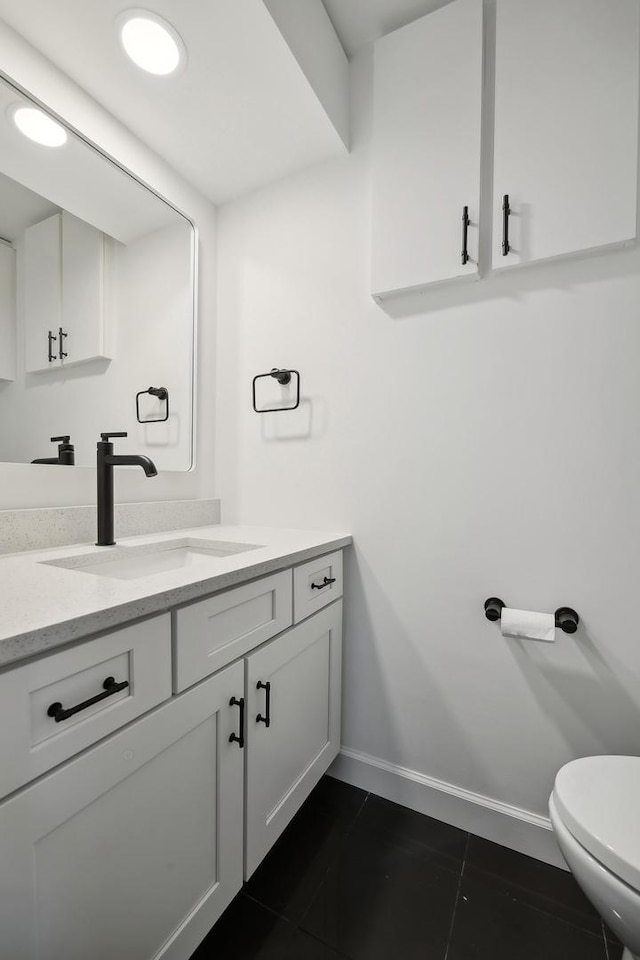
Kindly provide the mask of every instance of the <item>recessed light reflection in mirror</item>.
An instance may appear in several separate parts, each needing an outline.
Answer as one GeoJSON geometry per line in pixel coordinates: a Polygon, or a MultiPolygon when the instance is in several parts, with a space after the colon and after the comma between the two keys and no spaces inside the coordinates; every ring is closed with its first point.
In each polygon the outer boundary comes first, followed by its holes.
{"type": "Polygon", "coordinates": [[[63,126],[54,120],[37,107],[17,105],[13,107],[10,112],[14,123],[22,134],[38,144],[50,147],[58,147],[64,145],[67,140],[67,133],[63,126]]]}

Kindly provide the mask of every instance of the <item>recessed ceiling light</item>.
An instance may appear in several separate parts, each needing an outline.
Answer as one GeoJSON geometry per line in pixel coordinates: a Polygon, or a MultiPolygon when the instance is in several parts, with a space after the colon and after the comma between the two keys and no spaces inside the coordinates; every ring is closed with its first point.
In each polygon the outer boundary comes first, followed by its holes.
{"type": "Polygon", "coordinates": [[[184,66],[186,59],[186,48],[179,34],[167,21],[155,14],[145,10],[135,9],[123,12],[118,18],[118,30],[121,44],[125,52],[136,65],[147,72],[160,76],[172,74],[184,66]]]}
{"type": "Polygon", "coordinates": [[[51,147],[57,147],[63,145],[67,140],[67,133],[63,126],[54,120],[38,107],[18,105],[10,109],[13,121],[22,134],[39,144],[51,147]]]}

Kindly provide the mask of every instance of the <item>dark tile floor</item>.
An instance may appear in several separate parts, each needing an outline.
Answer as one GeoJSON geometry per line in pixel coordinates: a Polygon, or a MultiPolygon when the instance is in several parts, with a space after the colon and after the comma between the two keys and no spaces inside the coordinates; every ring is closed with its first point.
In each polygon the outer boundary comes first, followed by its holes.
{"type": "Polygon", "coordinates": [[[607,933],[570,874],[325,776],[270,853],[193,956],[195,960],[425,960],[619,960],[623,948],[607,933]]]}

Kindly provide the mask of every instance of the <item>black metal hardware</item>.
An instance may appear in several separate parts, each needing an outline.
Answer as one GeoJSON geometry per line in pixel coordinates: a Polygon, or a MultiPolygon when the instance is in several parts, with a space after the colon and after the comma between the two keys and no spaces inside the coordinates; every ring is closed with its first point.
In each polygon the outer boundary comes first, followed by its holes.
{"type": "Polygon", "coordinates": [[[322,583],[318,584],[314,583],[311,583],[311,589],[316,589],[320,590],[325,587],[330,585],[336,581],[336,578],[330,578],[325,576],[322,583]]]}
{"type": "Polygon", "coordinates": [[[151,458],[141,455],[114,455],[112,438],[127,437],[127,432],[115,432],[101,433],[101,440],[97,444],[97,538],[96,545],[103,546],[111,546],[115,545],[114,534],[114,496],[113,467],[118,466],[140,466],[144,471],[147,478],[157,476],[157,469],[151,458]]]}
{"type": "Polygon", "coordinates": [[[48,361],[52,362],[57,359],[57,355],[52,353],[52,343],[57,340],[57,336],[50,330],[48,332],[48,361]]]}
{"type": "Polygon", "coordinates": [[[555,612],[555,625],[568,634],[576,633],[579,622],[579,616],[576,611],[568,607],[560,607],[555,612]]]}
{"type": "Polygon", "coordinates": [[[271,682],[269,681],[264,682],[258,681],[256,685],[256,690],[265,689],[265,715],[257,714],[256,718],[256,722],[263,722],[267,728],[270,726],[271,692],[271,682]]]}
{"type": "Polygon", "coordinates": [[[69,435],[63,436],[51,437],[51,442],[59,442],[57,457],[45,458],[38,458],[31,461],[34,464],[48,464],[71,465],[75,465],[75,449],[73,444],[71,444],[69,435]]]}
{"type": "Polygon", "coordinates": [[[462,246],[461,261],[462,265],[466,265],[469,261],[468,248],[468,229],[470,222],[468,211],[468,206],[463,206],[462,223],[462,246]]]}
{"type": "Polygon", "coordinates": [[[104,691],[74,706],[65,709],[60,702],[55,702],[50,705],[47,711],[47,715],[52,718],[58,723],[67,719],[81,711],[125,689],[130,685],[128,681],[116,682],[114,676],[109,676],[103,682],[104,691]]]}
{"type": "Polygon", "coordinates": [[[65,359],[69,354],[63,350],[64,345],[63,341],[67,338],[68,334],[63,331],[62,327],[59,327],[58,337],[59,343],[59,355],[60,359],[65,359]]]}
{"type": "MultiPolygon", "coordinates": [[[[579,616],[574,609],[567,607],[560,607],[555,612],[555,627],[560,629],[567,634],[572,634],[576,632],[579,622],[579,616]]],[[[487,619],[494,622],[500,620],[502,611],[505,605],[503,601],[498,598],[489,598],[484,602],[485,615],[487,619]]]]}
{"type": "Polygon", "coordinates": [[[136,415],[138,423],[147,423],[164,422],[169,419],[169,395],[167,387],[150,387],[146,390],[141,391],[136,394],[136,415]],[[159,418],[141,419],[140,415],[139,398],[146,394],[157,397],[161,401],[166,401],[165,416],[159,418]]]}
{"type": "Polygon", "coordinates": [[[275,412],[296,410],[300,403],[300,375],[298,371],[293,369],[284,369],[272,368],[271,372],[257,375],[253,378],[252,385],[253,408],[254,412],[259,413],[275,412]],[[296,394],[295,403],[291,406],[270,408],[258,409],[257,405],[256,386],[257,381],[264,378],[272,378],[277,380],[280,385],[285,386],[291,383],[293,375],[296,379],[296,394]]]}
{"type": "Polygon", "coordinates": [[[229,743],[237,742],[240,749],[244,748],[245,740],[245,736],[244,732],[245,726],[245,702],[244,698],[236,698],[235,696],[230,699],[229,704],[231,706],[239,706],[239,735],[232,733],[229,737],[229,743]]]}
{"type": "Polygon", "coordinates": [[[502,252],[502,256],[506,256],[510,253],[509,230],[509,217],[511,213],[511,210],[509,202],[509,195],[505,194],[503,197],[503,203],[502,207],[503,215],[503,229],[502,252]]]}
{"type": "Polygon", "coordinates": [[[487,619],[494,622],[500,620],[502,610],[505,605],[503,601],[498,598],[488,598],[484,604],[485,614],[487,619]]]}

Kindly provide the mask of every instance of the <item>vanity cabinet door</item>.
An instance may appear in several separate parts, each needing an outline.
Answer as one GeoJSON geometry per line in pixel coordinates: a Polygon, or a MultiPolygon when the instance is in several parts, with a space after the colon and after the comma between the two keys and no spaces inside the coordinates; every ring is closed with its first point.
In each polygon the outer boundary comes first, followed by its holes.
{"type": "Polygon", "coordinates": [[[251,875],[338,753],[340,742],[342,615],[342,601],[338,601],[267,644],[247,657],[247,723],[245,880],[251,875]]]}
{"type": "Polygon", "coordinates": [[[374,90],[372,252],[372,293],[377,300],[392,292],[461,277],[477,278],[480,177],[482,72],[482,0],[456,0],[448,5],[380,39],[375,45],[374,90]],[[466,206],[471,223],[467,231],[469,260],[463,257],[463,211],[466,206]]]}
{"type": "Polygon", "coordinates": [[[636,237],[636,216],[638,120],[639,0],[497,0],[496,47],[493,267],[507,267],[631,241],[636,237]],[[511,213],[508,220],[510,250],[503,256],[503,197],[508,194],[511,213]]]}
{"type": "Polygon", "coordinates": [[[238,662],[0,804],[0,960],[113,960],[114,956],[134,960],[187,960],[241,886],[243,837],[243,750],[228,737],[238,730],[239,707],[230,705],[230,698],[243,696],[244,666],[238,662]]]}

